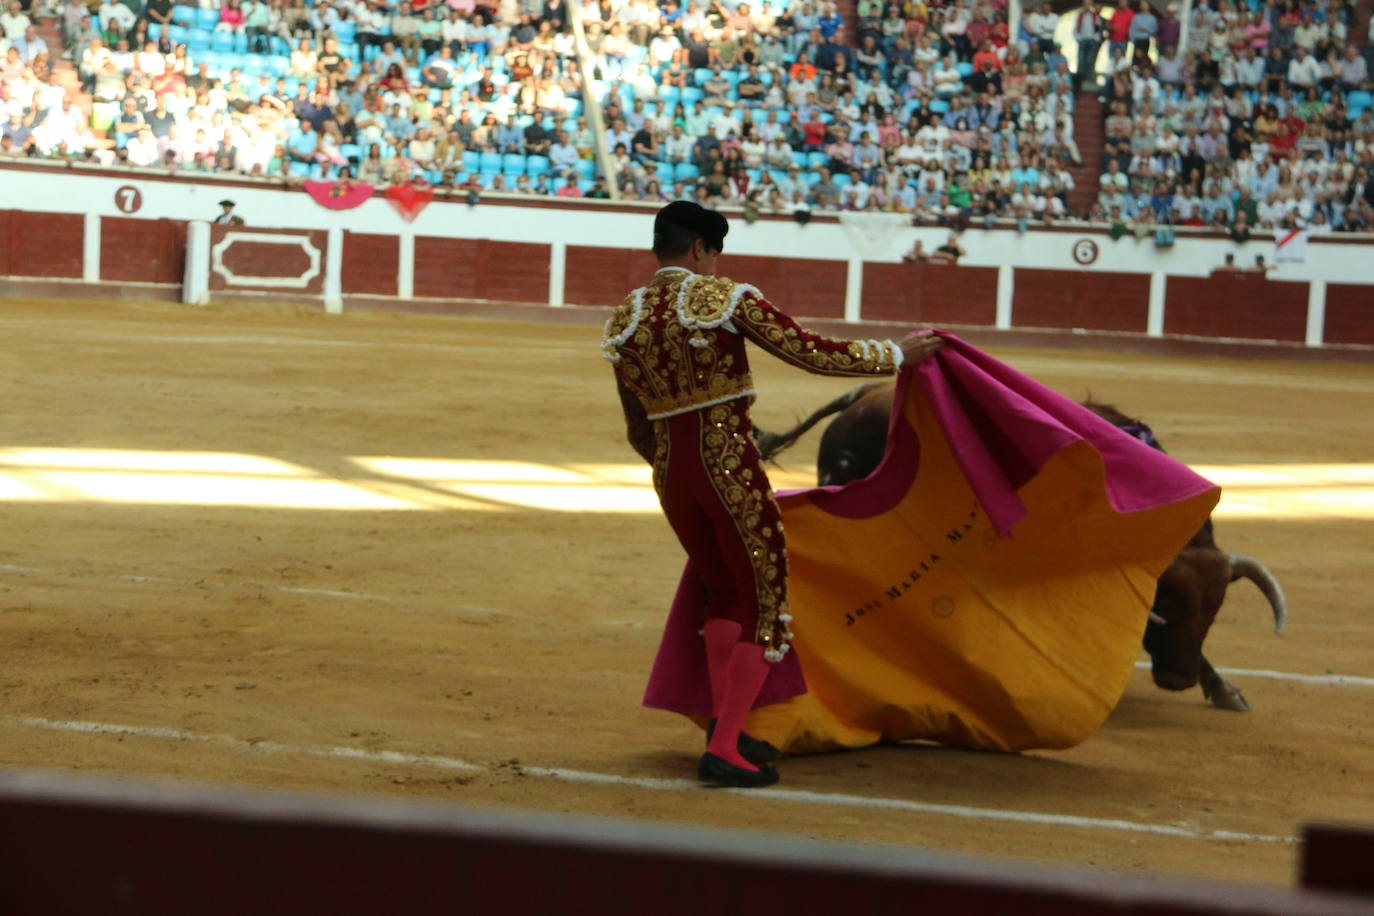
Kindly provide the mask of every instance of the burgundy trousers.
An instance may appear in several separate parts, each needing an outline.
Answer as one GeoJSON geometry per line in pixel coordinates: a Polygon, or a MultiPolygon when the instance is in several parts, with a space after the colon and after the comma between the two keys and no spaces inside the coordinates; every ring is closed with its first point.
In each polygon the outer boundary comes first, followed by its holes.
{"type": "Polygon", "coordinates": [[[747,398],[740,398],[655,421],[654,486],[667,519],[705,584],[708,596],[705,617],[737,620],[746,640],[751,632],[755,641],[775,648],[785,627],[776,617],[787,610],[787,554],[780,513],[752,437],[747,398]]]}

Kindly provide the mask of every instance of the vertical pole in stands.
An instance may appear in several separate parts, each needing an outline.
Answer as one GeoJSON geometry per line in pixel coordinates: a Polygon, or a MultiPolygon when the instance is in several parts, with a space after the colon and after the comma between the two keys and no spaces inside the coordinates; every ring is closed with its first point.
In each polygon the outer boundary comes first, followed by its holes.
{"type": "Polygon", "coordinates": [[[1164,332],[1164,323],[1165,301],[1167,280],[1165,274],[1161,272],[1155,272],[1151,274],[1148,298],[1147,325],[1146,334],[1151,337],[1162,337],[1164,332]]]}
{"type": "Polygon", "coordinates": [[[83,269],[82,278],[84,282],[93,283],[100,281],[101,241],[101,216],[87,212],[84,218],[83,245],[83,269]]]}
{"type": "Polygon", "coordinates": [[[209,222],[199,220],[188,222],[185,263],[183,279],[182,301],[187,304],[204,305],[208,303],[208,290],[211,228],[209,222]]]}
{"type": "Polygon", "coordinates": [[[548,305],[558,307],[564,305],[566,261],[566,243],[562,241],[553,241],[550,247],[549,280],[548,305]]]}
{"type": "Polygon", "coordinates": [[[325,309],[328,314],[341,314],[343,310],[341,274],[344,243],[343,229],[338,228],[328,229],[326,246],[325,275],[323,285],[323,296],[325,309]]]}
{"type": "Polygon", "coordinates": [[[408,300],[413,298],[414,274],[414,262],[415,240],[413,233],[403,232],[398,236],[398,269],[396,293],[399,299],[408,300]]]}
{"type": "Polygon", "coordinates": [[[1190,29],[1193,4],[1192,0],[1184,0],[1180,14],[1179,51],[1181,56],[1185,54],[1184,49],[1188,48],[1189,33],[1190,29]]]}
{"type": "Polygon", "coordinates": [[[850,258],[847,263],[844,310],[844,321],[849,322],[856,322],[861,320],[861,309],[863,274],[863,258],[850,258]]]}
{"type": "Polygon", "coordinates": [[[1007,11],[1009,36],[1011,42],[1019,44],[1019,38],[1021,29],[1023,12],[1023,5],[1021,0],[1009,0],[1007,11]]]}
{"type": "Polygon", "coordinates": [[[1324,336],[1326,281],[1322,279],[1314,279],[1309,286],[1309,292],[1305,342],[1307,346],[1318,347],[1323,346],[1324,336]]]}
{"type": "Polygon", "coordinates": [[[999,329],[1008,329],[1012,327],[1012,307],[1014,291],[1014,269],[1009,265],[1004,264],[998,267],[998,277],[996,297],[995,327],[999,329]]]}
{"type": "MultiPolygon", "coordinates": [[[[594,136],[594,149],[600,172],[605,178],[610,200],[620,200],[619,184],[610,167],[610,151],[607,147],[605,133],[606,129],[601,104],[593,85],[593,70],[590,65],[591,55],[582,22],[582,0],[568,0],[567,9],[572,26],[577,63],[582,81],[583,110],[594,136]]],[[[607,79],[606,83],[609,92],[616,92],[615,82],[607,79]]]]}

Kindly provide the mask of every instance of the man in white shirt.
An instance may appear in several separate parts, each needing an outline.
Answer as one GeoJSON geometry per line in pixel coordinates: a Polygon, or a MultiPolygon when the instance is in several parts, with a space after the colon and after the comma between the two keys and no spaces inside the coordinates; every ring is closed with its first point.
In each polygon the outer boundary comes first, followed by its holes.
{"type": "MultiPolygon", "coordinates": [[[[98,11],[98,16],[102,31],[108,32],[112,24],[117,24],[121,33],[126,33],[132,29],[137,21],[137,17],[128,7],[118,0],[104,0],[98,11]]],[[[17,3],[12,5],[18,7],[17,3]]]]}
{"type": "Polygon", "coordinates": [[[566,172],[569,168],[573,168],[580,157],[576,147],[569,142],[568,134],[560,129],[557,134],[557,141],[550,146],[549,157],[550,161],[558,172],[566,172]]]}
{"type": "Polygon", "coordinates": [[[669,137],[665,141],[663,145],[664,152],[669,162],[676,163],[690,162],[696,138],[684,132],[682,125],[674,123],[669,137]]]}
{"type": "Polygon", "coordinates": [[[12,40],[21,38],[32,24],[30,18],[22,12],[21,5],[17,2],[10,2],[5,12],[0,15],[0,36],[12,40]]]}
{"type": "Polygon", "coordinates": [[[668,26],[664,26],[659,33],[649,44],[649,58],[656,64],[665,65],[671,61],[673,56],[681,47],[681,43],[672,28],[668,26]]]}
{"type": "Polygon", "coordinates": [[[1303,48],[1299,47],[1294,58],[1289,64],[1287,74],[1287,81],[1295,91],[1303,91],[1315,85],[1320,77],[1320,65],[1316,58],[1312,56],[1303,48]]]}
{"type": "Polygon", "coordinates": [[[1038,42],[1042,51],[1049,54],[1054,48],[1054,37],[1059,18],[1052,10],[1051,4],[1047,2],[1042,4],[1039,11],[1025,17],[1025,24],[1028,31],[1038,42]]]}
{"type": "Polygon", "coordinates": [[[160,158],[157,142],[150,129],[145,127],[133,138],[129,142],[126,147],[129,164],[139,166],[150,166],[156,164],[160,158]]]}
{"type": "Polygon", "coordinates": [[[1249,89],[1256,89],[1264,79],[1265,67],[1264,59],[1258,54],[1254,48],[1247,48],[1237,63],[1237,76],[1241,84],[1249,89]]]}

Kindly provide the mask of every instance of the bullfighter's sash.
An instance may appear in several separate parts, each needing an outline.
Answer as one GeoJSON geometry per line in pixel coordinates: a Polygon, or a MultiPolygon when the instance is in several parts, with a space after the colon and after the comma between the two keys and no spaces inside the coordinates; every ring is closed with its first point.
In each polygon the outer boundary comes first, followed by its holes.
{"type": "MultiPolygon", "coordinates": [[[[1067,747],[1082,741],[1100,725],[1120,698],[1137,659],[1158,576],[1205,520],[1219,498],[1219,488],[1073,402],[949,335],[943,351],[899,377],[885,461],[869,478],[844,486],[779,494],[790,554],[794,652],[771,672],[747,728],[793,754],[862,746],[885,740],[928,739],[959,746],[1009,751],[1067,747]]],[[[700,719],[710,713],[710,699],[696,578],[688,568],[676,598],[643,702],[700,719]]]]}

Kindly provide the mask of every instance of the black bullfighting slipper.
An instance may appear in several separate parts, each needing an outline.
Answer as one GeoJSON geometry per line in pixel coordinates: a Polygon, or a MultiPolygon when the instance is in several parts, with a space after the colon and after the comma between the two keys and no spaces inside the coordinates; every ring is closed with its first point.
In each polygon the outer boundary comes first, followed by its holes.
{"type": "MultiPolygon", "coordinates": [[[[753,737],[742,731],[739,736],[737,743],[737,749],[741,756],[755,765],[774,762],[781,759],[784,755],[781,751],[770,743],[753,737]]],[[[713,717],[708,723],[706,730],[706,739],[708,744],[712,737],[717,720],[713,717]]]]}
{"type": "Polygon", "coordinates": [[[698,773],[699,779],[715,787],[729,787],[756,788],[770,786],[778,781],[779,775],[776,770],[765,765],[754,771],[735,765],[709,752],[702,755],[699,762],[698,773]]]}

